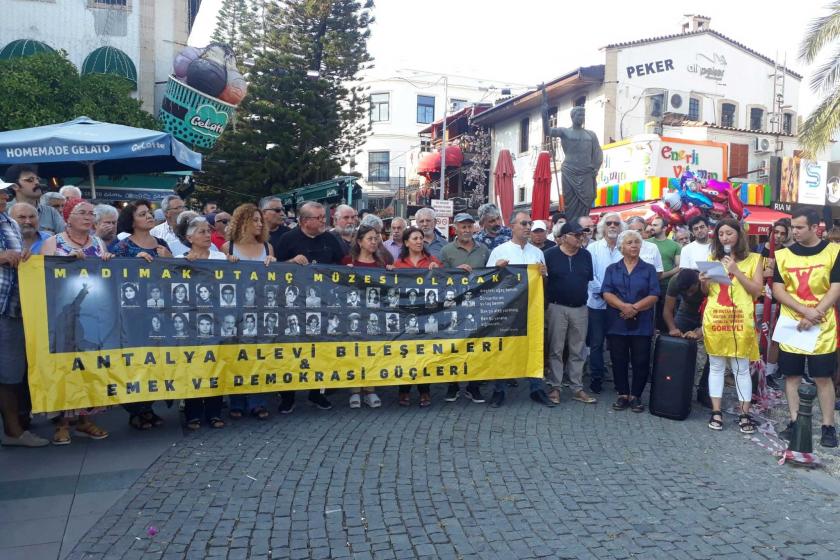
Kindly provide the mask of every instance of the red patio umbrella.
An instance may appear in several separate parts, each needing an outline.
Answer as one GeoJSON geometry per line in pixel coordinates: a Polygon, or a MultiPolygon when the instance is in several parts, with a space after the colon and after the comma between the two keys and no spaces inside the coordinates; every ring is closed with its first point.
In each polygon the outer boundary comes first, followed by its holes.
{"type": "Polygon", "coordinates": [[[494,173],[495,193],[495,197],[502,215],[503,222],[507,225],[513,210],[513,183],[514,169],[510,150],[504,149],[499,152],[496,167],[494,173]]]}
{"type": "Polygon", "coordinates": [[[550,200],[551,172],[550,165],[550,153],[546,151],[541,151],[538,156],[533,176],[534,184],[532,194],[531,216],[532,220],[549,220],[550,200]]]}

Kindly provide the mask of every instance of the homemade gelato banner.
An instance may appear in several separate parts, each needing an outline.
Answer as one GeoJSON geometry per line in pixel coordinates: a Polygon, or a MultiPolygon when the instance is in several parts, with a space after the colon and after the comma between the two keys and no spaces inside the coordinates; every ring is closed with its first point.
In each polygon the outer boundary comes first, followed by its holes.
{"type": "Polygon", "coordinates": [[[512,266],[502,269],[482,269],[467,273],[458,269],[390,270],[319,265],[306,266],[217,261],[114,259],[110,261],[35,256],[20,266],[20,283],[33,411],[42,412],[144,401],[272,391],[480,380],[543,376],[543,282],[537,267],[512,266]]]}

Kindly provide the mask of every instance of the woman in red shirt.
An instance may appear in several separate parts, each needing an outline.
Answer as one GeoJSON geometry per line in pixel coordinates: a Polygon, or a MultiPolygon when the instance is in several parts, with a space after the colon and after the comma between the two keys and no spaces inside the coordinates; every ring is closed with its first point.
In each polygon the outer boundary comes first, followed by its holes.
{"type": "MultiPolygon", "coordinates": [[[[416,227],[409,227],[403,233],[402,239],[403,243],[399,257],[394,264],[394,268],[411,269],[432,269],[443,266],[441,262],[429,253],[425,246],[423,231],[416,227]]],[[[420,407],[424,408],[431,405],[430,384],[417,384],[420,395],[420,407]]],[[[399,390],[399,406],[410,406],[410,391],[411,385],[400,385],[399,390]]]]}
{"type": "MultiPolygon", "coordinates": [[[[364,267],[394,269],[393,265],[386,263],[381,254],[377,249],[380,242],[379,234],[372,226],[362,225],[358,229],[351,246],[349,254],[342,259],[342,264],[354,267],[364,267]]],[[[362,402],[373,409],[381,406],[381,400],[376,393],[374,387],[354,387],[350,389],[351,394],[349,404],[351,409],[361,408],[362,402]]]]}

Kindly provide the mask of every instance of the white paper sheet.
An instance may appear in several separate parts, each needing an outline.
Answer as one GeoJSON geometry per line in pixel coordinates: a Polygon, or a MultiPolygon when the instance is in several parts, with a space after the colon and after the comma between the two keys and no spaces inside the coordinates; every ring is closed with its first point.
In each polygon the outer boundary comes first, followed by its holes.
{"type": "Polygon", "coordinates": [[[797,328],[799,321],[780,314],[773,333],[772,340],[782,344],[786,344],[806,352],[813,352],[816,346],[818,337],[821,330],[819,326],[813,326],[807,330],[799,331],[797,328]]]}
{"type": "Polygon", "coordinates": [[[710,281],[725,285],[731,285],[731,280],[726,270],[720,261],[697,261],[696,264],[701,273],[705,272],[709,278],[710,281]]]}

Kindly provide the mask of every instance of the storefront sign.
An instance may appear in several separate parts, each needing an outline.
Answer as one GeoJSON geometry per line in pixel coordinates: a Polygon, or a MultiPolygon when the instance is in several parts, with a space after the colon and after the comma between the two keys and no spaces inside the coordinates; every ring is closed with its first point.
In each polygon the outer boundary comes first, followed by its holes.
{"type": "Polygon", "coordinates": [[[827,191],[827,200],[830,205],[836,206],[840,206],[840,163],[832,162],[828,164],[827,191]]]}
{"type": "Polygon", "coordinates": [[[689,64],[687,68],[689,72],[695,73],[710,80],[719,81],[724,78],[725,68],[727,64],[724,56],[715,52],[711,56],[701,53],[697,53],[695,59],[695,63],[689,64]]]}
{"type": "Polygon", "coordinates": [[[809,204],[821,206],[825,204],[827,187],[827,162],[823,161],[801,160],[799,167],[798,196],[796,201],[802,204],[809,204]]]}
{"type": "Polygon", "coordinates": [[[655,171],[654,175],[668,177],[679,178],[685,172],[690,170],[696,176],[702,179],[709,179],[726,180],[727,147],[725,144],[706,141],[696,141],[672,138],[662,137],[657,153],[655,171]]]}
{"type": "Polygon", "coordinates": [[[630,78],[644,76],[657,73],[661,73],[674,70],[674,64],[672,59],[668,58],[668,59],[653,61],[635,65],[626,66],[627,77],[630,78]]]}

